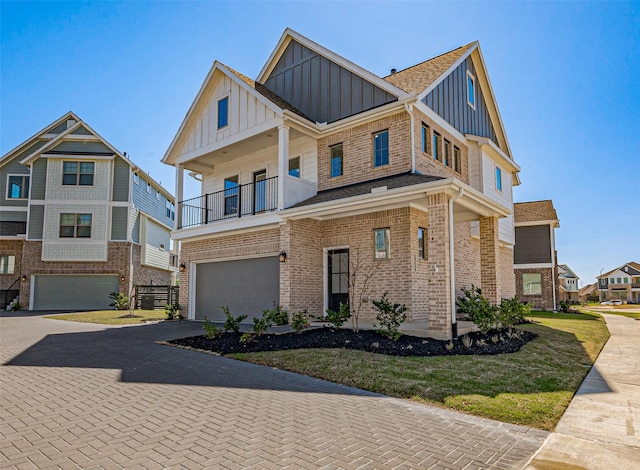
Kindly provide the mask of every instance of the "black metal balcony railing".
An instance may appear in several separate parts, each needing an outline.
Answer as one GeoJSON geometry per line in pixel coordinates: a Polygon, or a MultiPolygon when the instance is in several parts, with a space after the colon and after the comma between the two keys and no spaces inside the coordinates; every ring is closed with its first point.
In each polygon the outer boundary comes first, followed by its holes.
{"type": "Polygon", "coordinates": [[[249,184],[239,185],[216,192],[187,200],[178,203],[178,209],[181,213],[181,224],[177,227],[180,229],[204,225],[221,220],[253,215],[276,210],[278,195],[277,176],[249,184]]]}

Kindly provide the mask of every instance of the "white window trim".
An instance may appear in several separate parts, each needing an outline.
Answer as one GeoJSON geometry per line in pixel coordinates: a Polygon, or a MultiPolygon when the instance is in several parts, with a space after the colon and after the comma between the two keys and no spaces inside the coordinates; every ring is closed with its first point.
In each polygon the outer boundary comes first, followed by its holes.
{"type": "Polygon", "coordinates": [[[467,95],[467,102],[470,107],[475,110],[476,108],[475,103],[477,100],[476,84],[474,75],[472,74],[470,70],[467,70],[466,73],[467,77],[470,78],[473,84],[473,95],[474,103],[472,103],[469,99],[469,94],[470,96],[468,85],[468,80],[466,81],[467,95]]]}
{"type": "Polygon", "coordinates": [[[27,197],[23,198],[12,198],[8,197],[9,193],[10,185],[9,186],[10,177],[15,176],[28,177],[29,179],[29,192],[30,194],[31,187],[30,174],[17,174],[9,173],[11,174],[7,174],[6,185],[6,190],[5,199],[8,201],[28,200],[29,198],[29,194],[27,194],[27,197]]]}
{"type": "Polygon", "coordinates": [[[503,181],[502,174],[503,170],[500,166],[496,164],[495,167],[494,174],[495,184],[494,184],[496,192],[502,193],[503,191],[503,181]],[[500,172],[500,188],[498,185],[498,169],[500,172]]]}
{"type": "Polygon", "coordinates": [[[374,261],[383,260],[387,260],[391,259],[390,234],[390,227],[383,227],[379,228],[373,228],[373,237],[374,251],[373,249],[374,257],[374,261]],[[378,252],[376,248],[376,234],[379,230],[388,233],[387,241],[388,239],[388,244],[386,248],[384,257],[378,257],[378,252]]]}
{"type": "Polygon", "coordinates": [[[146,182],[147,184],[146,191],[147,193],[151,193],[151,186],[150,182],[146,182]]]}
{"type": "Polygon", "coordinates": [[[230,106],[231,102],[230,97],[230,92],[224,95],[217,98],[216,105],[216,131],[223,131],[229,128],[230,124],[230,106]],[[227,100],[227,121],[226,126],[218,127],[219,119],[219,103],[226,98],[227,100]]]}
{"type": "Polygon", "coordinates": [[[15,274],[15,263],[16,255],[0,255],[0,274],[15,274]],[[6,258],[6,262],[1,261],[6,258]]]}
{"type": "Polygon", "coordinates": [[[61,173],[62,177],[61,186],[64,187],[96,187],[96,175],[97,165],[95,160],[84,160],[62,159],[62,171],[61,173]],[[64,174],[65,176],[64,167],[64,162],[71,163],[77,163],[78,166],[76,176],[77,174],[77,183],[73,185],[64,185],[64,174]],[[93,179],[91,185],[81,185],[80,182],[80,166],[81,163],[93,163],[93,179]]]}
{"type": "Polygon", "coordinates": [[[134,184],[139,184],[140,178],[138,173],[134,173],[133,176],[133,180],[134,184]]]}

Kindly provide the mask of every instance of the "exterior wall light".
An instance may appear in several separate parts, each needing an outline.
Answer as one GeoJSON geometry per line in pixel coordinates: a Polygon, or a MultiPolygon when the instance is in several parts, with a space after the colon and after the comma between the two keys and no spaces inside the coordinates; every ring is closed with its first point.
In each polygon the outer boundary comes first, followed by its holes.
{"type": "Polygon", "coordinates": [[[184,272],[186,269],[186,265],[183,263],[182,262],[179,266],[179,270],[180,272],[184,272]]]}
{"type": "Polygon", "coordinates": [[[287,257],[287,253],[285,251],[281,251],[279,255],[279,261],[282,263],[286,262],[287,257]]]}
{"type": "Polygon", "coordinates": [[[21,281],[24,282],[28,281],[27,280],[27,276],[25,275],[24,275],[21,277],[21,281]]]}

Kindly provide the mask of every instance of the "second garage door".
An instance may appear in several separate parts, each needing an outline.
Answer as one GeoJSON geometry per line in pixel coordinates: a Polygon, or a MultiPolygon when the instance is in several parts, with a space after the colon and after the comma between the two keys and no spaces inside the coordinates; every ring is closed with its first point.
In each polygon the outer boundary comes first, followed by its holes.
{"type": "Polygon", "coordinates": [[[212,321],[225,321],[225,316],[220,306],[229,306],[232,315],[236,316],[244,314],[249,315],[245,321],[250,321],[254,318],[261,316],[263,310],[270,308],[279,303],[279,260],[277,256],[197,264],[196,268],[195,297],[195,318],[199,320],[207,318],[212,321]]]}
{"type": "Polygon", "coordinates": [[[33,304],[31,309],[36,310],[91,310],[114,309],[108,305],[113,301],[108,297],[110,293],[119,291],[119,276],[115,275],[34,275],[34,283],[33,304]]]}

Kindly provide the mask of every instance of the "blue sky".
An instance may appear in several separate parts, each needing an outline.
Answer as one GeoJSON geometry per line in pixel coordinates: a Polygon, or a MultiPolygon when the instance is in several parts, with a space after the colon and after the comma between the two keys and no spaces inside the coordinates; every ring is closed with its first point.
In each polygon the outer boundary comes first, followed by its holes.
{"type": "Polygon", "coordinates": [[[382,77],[392,68],[401,69],[475,40],[479,40],[515,160],[522,168],[521,185],[514,190],[515,201],[553,199],[562,226],[555,232],[560,263],[566,263],[588,284],[600,273],[632,260],[640,262],[640,106],[640,3],[626,2],[226,2],[13,2],[1,1],[0,154],[5,153],[71,109],[119,150],[124,151],[170,191],[174,188],[174,171],[160,161],[215,59],[255,78],[287,26],[382,77]]]}

